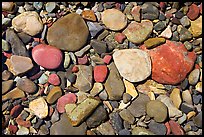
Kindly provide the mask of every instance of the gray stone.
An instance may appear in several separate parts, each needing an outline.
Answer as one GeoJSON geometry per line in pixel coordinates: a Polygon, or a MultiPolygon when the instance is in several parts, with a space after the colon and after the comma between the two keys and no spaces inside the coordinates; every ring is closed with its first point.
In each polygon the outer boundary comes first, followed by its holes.
{"type": "Polygon", "coordinates": [[[33,6],[38,10],[42,9],[43,5],[43,2],[35,2],[34,1],[33,6]]]}
{"type": "Polygon", "coordinates": [[[86,51],[87,52],[91,47],[91,45],[88,45],[84,47],[78,51],[74,53],[77,57],[82,57],[86,51]]]}
{"type": "Polygon", "coordinates": [[[93,36],[93,38],[101,32],[104,28],[104,27],[97,23],[92,22],[88,21],[87,23],[89,30],[89,31],[91,35],[92,38],[93,36]]]}
{"type": "Polygon", "coordinates": [[[197,127],[202,128],[202,111],[198,113],[193,119],[193,121],[197,127]]]}
{"type": "Polygon", "coordinates": [[[41,125],[41,126],[38,132],[39,135],[48,135],[49,134],[49,130],[47,126],[45,125],[41,125]]]}
{"type": "Polygon", "coordinates": [[[192,49],[193,45],[193,44],[187,41],[185,41],[184,44],[187,50],[190,51],[192,49]]]}
{"type": "Polygon", "coordinates": [[[124,93],[123,96],[123,101],[125,104],[129,102],[132,98],[132,96],[130,94],[126,93],[124,93]]]}
{"type": "Polygon", "coordinates": [[[18,80],[16,84],[17,87],[25,92],[29,93],[33,93],[37,90],[37,86],[36,85],[34,82],[27,78],[22,78],[18,80]]]}
{"type": "Polygon", "coordinates": [[[54,123],[58,121],[59,121],[60,117],[59,118],[59,114],[57,110],[58,109],[55,109],[51,117],[51,122],[54,123]]]}
{"type": "Polygon", "coordinates": [[[51,126],[50,131],[50,135],[85,135],[86,133],[87,127],[85,122],[84,122],[80,125],[76,127],[73,127],[69,121],[68,120],[68,115],[67,117],[66,113],[64,113],[60,116],[60,120],[57,122],[56,122],[51,126]]]}
{"type": "Polygon", "coordinates": [[[33,38],[29,35],[23,32],[19,32],[21,33],[17,33],[19,38],[21,39],[24,44],[25,44],[29,43],[32,39],[33,38]]]}
{"type": "Polygon", "coordinates": [[[153,20],[158,18],[159,16],[159,10],[156,8],[158,7],[156,7],[150,3],[145,3],[141,6],[142,12],[142,19],[148,19],[153,20]]]}
{"type": "Polygon", "coordinates": [[[123,129],[123,123],[121,118],[118,112],[111,112],[113,113],[109,114],[110,120],[110,122],[115,131],[115,133],[117,133],[121,130],[123,129]]]}
{"type": "Polygon", "coordinates": [[[146,114],[146,108],[145,108],[148,101],[150,100],[148,96],[144,94],[140,93],[139,92],[139,96],[135,99],[134,99],[130,105],[130,106],[127,107],[127,108],[131,113],[134,117],[139,117],[146,114]]]}
{"type": "Polygon", "coordinates": [[[103,135],[115,135],[115,134],[114,130],[112,126],[109,122],[110,121],[106,121],[106,122],[101,124],[101,125],[97,127],[97,130],[103,135]]]}
{"type": "Polygon", "coordinates": [[[154,30],[159,31],[164,30],[164,29],[166,26],[166,24],[162,21],[157,22],[154,26],[154,30]]]}
{"type": "Polygon", "coordinates": [[[119,131],[118,135],[130,135],[130,131],[126,129],[123,129],[119,131]]]}
{"type": "Polygon", "coordinates": [[[180,20],[181,25],[185,27],[188,27],[190,25],[190,21],[188,17],[187,16],[183,16],[180,20]]]}
{"type": "Polygon", "coordinates": [[[96,51],[95,52],[99,54],[106,53],[107,49],[106,43],[105,42],[94,39],[92,39],[90,43],[91,47],[94,47],[92,48],[96,51]]]}
{"type": "Polygon", "coordinates": [[[60,78],[60,82],[61,82],[60,86],[63,90],[66,86],[66,72],[60,71],[58,71],[57,74],[60,78]]]}
{"type": "Polygon", "coordinates": [[[196,108],[192,105],[188,104],[184,102],[184,103],[181,104],[180,109],[181,111],[187,114],[191,111],[194,111],[195,109],[196,108]]]}
{"type": "Polygon", "coordinates": [[[193,37],[193,36],[189,30],[183,27],[182,27],[180,31],[179,30],[180,35],[179,35],[181,43],[182,42],[187,41],[187,40],[191,40],[193,37]]]}
{"type": "Polygon", "coordinates": [[[48,76],[44,73],[43,73],[38,80],[39,84],[44,84],[48,82],[48,76]]]}
{"type": "Polygon", "coordinates": [[[13,55],[24,56],[29,57],[28,51],[26,49],[24,44],[23,43],[14,31],[13,29],[7,29],[6,32],[6,41],[10,44],[12,49],[12,53],[13,55]]]}
{"type": "Polygon", "coordinates": [[[45,6],[46,11],[48,12],[52,12],[56,7],[56,2],[47,2],[45,6]]]}
{"type": "Polygon", "coordinates": [[[166,134],[166,130],[167,130],[165,125],[162,123],[158,123],[153,120],[151,120],[148,126],[150,131],[151,131],[157,135],[165,135],[166,134]]]}
{"type": "Polygon", "coordinates": [[[120,100],[122,97],[123,93],[125,89],[124,84],[116,67],[114,63],[113,62],[108,66],[109,70],[109,74],[107,79],[104,85],[106,90],[107,91],[109,100],[120,100]]]}
{"type": "Polygon", "coordinates": [[[103,89],[99,94],[99,98],[102,100],[107,100],[108,99],[108,95],[105,89],[103,89]]]}

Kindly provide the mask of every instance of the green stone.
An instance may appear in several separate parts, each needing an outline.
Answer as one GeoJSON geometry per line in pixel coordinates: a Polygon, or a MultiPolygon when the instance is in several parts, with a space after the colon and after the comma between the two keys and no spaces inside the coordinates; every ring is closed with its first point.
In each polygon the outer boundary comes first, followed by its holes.
{"type": "Polygon", "coordinates": [[[149,39],[144,42],[144,43],[147,49],[148,48],[152,48],[156,46],[160,45],[166,42],[165,38],[149,38],[149,39]]]}

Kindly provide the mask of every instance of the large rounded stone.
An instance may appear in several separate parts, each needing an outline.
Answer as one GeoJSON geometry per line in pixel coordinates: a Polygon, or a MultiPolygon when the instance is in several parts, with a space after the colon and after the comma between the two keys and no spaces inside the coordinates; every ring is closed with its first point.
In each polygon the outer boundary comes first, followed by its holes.
{"type": "Polygon", "coordinates": [[[75,13],[71,13],[63,17],[58,20],[48,29],[47,36],[47,40],[49,44],[63,50],[70,51],[76,51],[82,48],[85,44],[87,40],[89,33],[88,27],[87,26],[85,22],[81,16],[75,13]]]}
{"type": "Polygon", "coordinates": [[[148,102],[146,106],[146,111],[147,115],[150,115],[148,116],[153,117],[156,122],[164,122],[166,120],[168,111],[166,105],[160,101],[158,100],[152,100],[148,102]]]}
{"type": "Polygon", "coordinates": [[[55,47],[43,44],[40,44],[36,46],[32,49],[32,56],[35,62],[39,65],[45,68],[50,69],[55,69],[59,67],[61,63],[63,58],[62,53],[60,50],[55,47]]]}
{"type": "Polygon", "coordinates": [[[39,16],[37,12],[33,11],[27,11],[15,17],[12,21],[12,25],[16,31],[20,32],[22,31],[32,36],[33,36],[41,32],[43,28],[43,24],[40,17],[39,16]]]}
{"type": "Polygon", "coordinates": [[[139,44],[146,40],[151,33],[153,29],[153,23],[151,21],[147,20],[142,20],[141,23],[135,22],[137,21],[132,21],[123,32],[123,35],[124,33],[129,41],[135,43],[135,44],[139,44]]]}
{"type": "Polygon", "coordinates": [[[150,76],[151,72],[151,61],[149,55],[145,52],[139,49],[126,49],[122,50],[119,50],[113,53],[113,59],[118,70],[121,76],[131,82],[137,82],[141,81],[145,79],[149,76],[150,76]]]}
{"type": "MultiPolygon", "coordinates": [[[[152,79],[160,83],[165,84],[177,84],[183,81],[188,73],[192,70],[196,57],[196,55],[194,51],[190,52],[188,52],[184,45],[185,44],[183,44],[179,42],[169,41],[167,40],[165,44],[159,46],[149,51],[152,63],[152,79]]],[[[143,46],[140,48],[144,48],[144,44],[143,46]]]]}

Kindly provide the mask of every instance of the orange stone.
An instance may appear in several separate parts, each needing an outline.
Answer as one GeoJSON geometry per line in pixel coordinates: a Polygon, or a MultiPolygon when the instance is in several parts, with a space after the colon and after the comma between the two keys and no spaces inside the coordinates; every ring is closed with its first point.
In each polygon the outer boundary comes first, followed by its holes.
{"type": "Polygon", "coordinates": [[[82,13],[82,17],[85,19],[92,21],[96,21],[96,17],[93,11],[94,10],[84,10],[82,13]]]}

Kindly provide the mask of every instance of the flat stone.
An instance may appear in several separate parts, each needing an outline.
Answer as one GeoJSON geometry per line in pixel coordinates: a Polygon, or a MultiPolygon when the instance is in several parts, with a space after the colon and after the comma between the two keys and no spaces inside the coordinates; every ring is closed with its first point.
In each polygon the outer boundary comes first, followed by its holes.
{"type": "Polygon", "coordinates": [[[106,43],[105,42],[94,39],[92,39],[90,43],[91,47],[93,47],[96,53],[100,54],[105,53],[106,53],[107,49],[106,43]]]}
{"type": "Polygon", "coordinates": [[[175,107],[179,109],[180,106],[182,102],[180,89],[176,88],[174,88],[171,93],[170,95],[170,99],[171,99],[175,107]]]}
{"type": "Polygon", "coordinates": [[[7,93],[11,88],[12,90],[13,84],[14,86],[14,81],[13,80],[9,80],[7,81],[3,81],[2,84],[2,94],[3,94],[7,93]]]}
{"type": "Polygon", "coordinates": [[[183,101],[187,103],[188,104],[192,105],[193,103],[191,94],[189,90],[186,90],[182,91],[182,97],[183,101]]]}
{"type": "Polygon", "coordinates": [[[76,13],[71,13],[59,19],[49,28],[48,29],[47,36],[47,40],[49,44],[54,46],[62,50],[71,51],[77,51],[83,47],[87,41],[88,35],[89,33],[88,28],[85,22],[81,16],[76,13]],[[60,41],[57,39],[60,38],[60,41]],[[68,40],[68,44],[67,42],[68,40]],[[70,25],[67,25],[68,24],[70,25]]]}
{"type": "Polygon", "coordinates": [[[200,16],[200,17],[193,21],[191,21],[191,25],[189,29],[189,30],[193,35],[193,37],[198,37],[202,35],[202,16],[200,16]]]}
{"type": "Polygon", "coordinates": [[[108,74],[108,69],[106,65],[98,65],[94,67],[94,80],[97,82],[104,82],[108,74]]]}
{"type": "Polygon", "coordinates": [[[65,105],[68,104],[72,104],[76,103],[77,98],[75,94],[73,93],[68,93],[60,97],[57,101],[57,106],[56,107],[59,113],[64,113],[65,111],[65,105]]]}
{"type": "Polygon", "coordinates": [[[43,84],[47,83],[48,79],[48,74],[47,76],[44,72],[39,78],[38,80],[39,84],[43,84]]]}
{"type": "Polygon", "coordinates": [[[94,83],[93,87],[90,92],[90,95],[95,96],[97,95],[104,89],[103,84],[97,82],[95,83],[94,83]]]}
{"type": "Polygon", "coordinates": [[[166,24],[162,21],[157,22],[154,26],[154,30],[159,31],[163,30],[166,26],[166,24]]]}
{"type": "Polygon", "coordinates": [[[158,18],[159,16],[159,11],[156,6],[151,3],[144,3],[141,7],[142,19],[148,19],[153,20],[158,18]]]}
{"type": "Polygon", "coordinates": [[[17,32],[22,32],[22,31],[32,36],[33,36],[41,32],[43,28],[43,24],[40,17],[37,12],[33,11],[27,11],[25,12],[24,12],[14,18],[13,17],[12,24],[12,25],[17,32]],[[33,27],[34,26],[36,27],[33,27]]]}
{"type": "Polygon", "coordinates": [[[80,125],[76,127],[75,126],[74,128],[68,120],[68,115],[67,117],[66,113],[64,113],[60,116],[60,120],[57,122],[56,122],[53,124],[52,125],[50,129],[50,135],[85,135],[86,133],[87,127],[85,122],[84,122],[80,125]]]}
{"type": "Polygon", "coordinates": [[[80,70],[76,73],[77,77],[76,81],[74,85],[77,88],[81,91],[86,92],[90,91],[93,85],[93,77],[92,70],[92,66],[78,65],[77,66],[79,69],[80,70]]]}
{"type": "Polygon", "coordinates": [[[146,114],[146,105],[150,99],[149,98],[147,95],[143,94],[140,93],[138,97],[134,99],[130,105],[130,106],[127,107],[127,108],[131,113],[134,117],[139,117],[146,114]]]}
{"type": "Polygon", "coordinates": [[[5,101],[10,99],[15,100],[16,99],[25,97],[25,95],[24,91],[21,90],[16,87],[16,88],[13,89],[4,95],[2,97],[2,101],[5,101]]]}
{"type": "Polygon", "coordinates": [[[115,135],[115,134],[114,130],[112,126],[109,122],[110,121],[106,121],[106,122],[101,124],[101,125],[97,127],[97,130],[103,135],[115,135]]]}
{"type": "Polygon", "coordinates": [[[122,50],[119,50],[113,53],[113,59],[118,70],[121,76],[131,82],[138,82],[146,79],[151,73],[151,62],[150,58],[147,53],[139,49],[126,49],[122,50]],[[141,66],[139,67],[134,67],[136,66],[141,66]],[[125,70],[124,68],[125,66],[125,70]]]}
{"type": "Polygon", "coordinates": [[[78,51],[74,53],[77,57],[82,57],[85,53],[86,52],[91,48],[91,45],[88,45],[84,47],[78,51]]]}
{"type": "Polygon", "coordinates": [[[68,118],[72,125],[73,126],[77,126],[83,122],[96,108],[99,105],[100,101],[92,97],[88,97],[75,108],[73,110],[69,116],[68,114],[68,118]]]}
{"type": "Polygon", "coordinates": [[[127,19],[125,15],[120,11],[116,9],[112,8],[114,9],[109,9],[105,10],[101,13],[101,17],[102,21],[105,25],[105,26],[111,30],[117,31],[122,29],[126,27],[127,23],[127,19]]]}
{"type": "Polygon", "coordinates": [[[139,44],[141,43],[148,38],[148,36],[152,33],[153,27],[153,25],[151,21],[147,20],[142,20],[141,23],[140,23],[133,21],[132,21],[122,33],[126,35],[127,39],[131,42],[136,43],[134,44],[139,44]]]}
{"type": "Polygon", "coordinates": [[[57,109],[55,109],[51,117],[51,120],[52,124],[53,124],[58,121],[59,121],[60,117],[58,112],[57,109]]]}
{"type": "Polygon", "coordinates": [[[145,41],[144,42],[145,47],[146,45],[146,48],[152,48],[159,45],[163,44],[167,41],[163,38],[150,38],[145,41]]]}
{"type": "Polygon", "coordinates": [[[172,118],[181,117],[182,115],[182,111],[181,111],[177,108],[175,107],[171,99],[166,95],[159,95],[156,99],[162,102],[167,106],[168,110],[168,114],[170,118],[172,118]]]}
{"type": "Polygon", "coordinates": [[[117,69],[114,63],[112,63],[108,66],[109,70],[109,74],[107,79],[104,85],[108,95],[109,100],[120,100],[122,97],[124,90],[125,90],[123,82],[117,69]]]}
{"type": "Polygon", "coordinates": [[[13,118],[19,117],[17,116],[22,112],[23,108],[23,106],[21,105],[17,105],[13,107],[10,112],[10,116],[13,118]]]}
{"type": "Polygon", "coordinates": [[[60,87],[58,86],[56,86],[52,88],[49,92],[46,98],[46,101],[50,104],[52,104],[56,102],[62,95],[62,91],[60,87]]]}
{"type": "Polygon", "coordinates": [[[156,122],[160,122],[160,123],[165,121],[167,118],[168,114],[168,110],[165,104],[158,100],[152,100],[148,102],[146,106],[146,112],[148,116],[153,117],[153,118],[156,122]]]}
{"type": "Polygon", "coordinates": [[[39,97],[39,98],[34,100],[29,103],[29,109],[37,116],[41,119],[45,118],[46,116],[47,118],[48,112],[48,106],[44,98],[43,97],[39,97]]]}
{"type": "Polygon", "coordinates": [[[16,85],[17,87],[25,92],[30,94],[35,92],[37,89],[37,87],[35,83],[29,79],[27,78],[22,78],[18,80],[16,85]]]}
{"type": "Polygon", "coordinates": [[[158,123],[153,120],[151,120],[148,126],[150,131],[151,131],[157,135],[166,135],[166,130],[167,132],[166,126],[162,123],[158,123]]]}
{"type": "Polygon", "coordinates": [[[145,128],[141,127],[134,127],[132,130],[132,135],[155,135],[153,132],[145,128]]]}
{"type": "Polygon", "coordinates": [[[46,11],[48,12],[52,12],[56,7],[57,6],[55,2],[47,2],[45,6],[46,11]]]}
{"type": "Polygon", "coordinates": [[[101,106],[98,106],[90,116],[86,119],[86,123],[89,128],[93,128],[98,126],[104,122],[105,122],[106,119],[107,121],[108,115],[108,114],[104,107],[100,105],[101,106]]]}
{"type": "Polygon", "coordinates": [[[27,51],[25,46],[23,42],[22,42],[18,36],[14,31],[14,30],[9,28],[9,29],[6,30],[6,40],[10,45],[12,50],[12,54],[15,55],[28,57],[29,56],[28,51],[27,51]]]}
{"type": "Polygon", "coordinates": [[[192,70],[188,77],[189,84],[194,85],[196,85],[199,80],[200,74],[200,73],[199,69],[196,69],[192,70]]]}
{"type": "Polygon", "coordinates": [[[113,113],[109,114],[110,120],[110,122],[115,131],[115,133],[117,133],[118,134],[120,130],[121,130],[125,127],[123,127],[123,123],[121,118],[118,112],[111,112],[113,113]]]}
{"type": "Polygon", "coordinates": [[[36,46],[32,49],[32,56],[34,61],[39,65],[45,68],[50,69],[55,69],[59,67],[62,61],[63,57],[62,53],[58,48],[48,45],[44,44],[40,44],[36,46]]]}
{"type": "Polygon", "coordinates": [[[134,117],[128,109],[123,109],[123,110],[119,112],[120,117],[125,121],[129,122],[130,124],[134,124],[135,120],[135,118],[134,117]]]}

